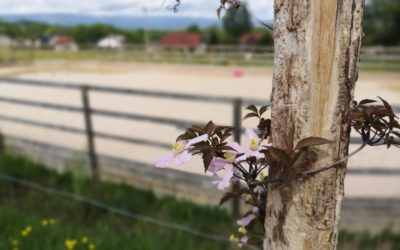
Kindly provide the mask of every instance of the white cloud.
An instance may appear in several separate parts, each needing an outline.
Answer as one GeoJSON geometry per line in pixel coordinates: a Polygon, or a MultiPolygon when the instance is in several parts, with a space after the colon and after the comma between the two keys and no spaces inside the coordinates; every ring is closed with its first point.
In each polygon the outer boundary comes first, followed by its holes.
{"type": "MultiPolygon", "coordinates": [[[[0,13],[5,14],[17,14],[40,13],[86,13],[102,15],[114,14],[125,15],[142,15],[144,8],[148,10],[149,15],[172,15],[171,11],[166,10],[166,6],[173,4],[175,0],[0,0],[0,13]]],[[[214,18],[216,16],[215,11],[219,4],[219,0],[181,0],[180,10],[176,15],[200,17],[210,17],[214,18]]],[[[258,18],[263,20],[272,18],[272,12],[273,0],[248,0],[249,7],[253,14],[258,18]]]]}

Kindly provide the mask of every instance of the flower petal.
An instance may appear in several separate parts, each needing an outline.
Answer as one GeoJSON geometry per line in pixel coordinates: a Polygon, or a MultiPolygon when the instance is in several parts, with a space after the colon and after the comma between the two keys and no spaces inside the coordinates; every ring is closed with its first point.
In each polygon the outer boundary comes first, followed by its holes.
{"type": "Polygon", "coordinates": [[[256,139],[259,140],[259,138],[255,131],[253,129],[247,128],[245,130],[246,144],[248,145],[250,144],[250,140],[252,139],[256,139]]]}
{"type": "Polygon", "coordinates": [[[244,235],[240,240],[241,243],[243,244],[247,244],[248,240],[249,240],[249,236],[248,235],[244,235]]]}
{"type": "Polygon", "coordinates": [[[233,171],[234,175],[231,180],[234,182],[239,181],[240,181],[240,178],[237,178],[240,177],[244,176],[243,175],[237,168],[234,168],[233,171]],[[235,176],[239,176],[237,177],[235,176]]]}
{"type": "Polygon", "coordinates": [[[239,220],[237,220],[237,224],[241,226],[246,226],[250,224],[250,222],[251,222],[257,217],[253,214],[250,214],[246,216],[239,220]]]}
{"type": "Polygon", "coordinates": [[[206,170],[208,171],[215,174],[219,171],[222,170],[227,163],[227,161],[225,159],[217,157],[214,157],[210,163],[209,168],[206,170]]]}
{"type": "Polygon", "coordinates": [[[245,152],[246,151],[245,148],[240,145],[236,142],[231,142],[227,143],[227,145],[228,146],[234,149],[236,151],[233,153],[237,154],[240,154],[245,152]]]}
{"type": "Polygon", "coordinates": [[[188,141],[188,142],[185,147],[186,149],[193,145],[198,143],[201,142],[208,140],[208,134],[204,134],[204,135],[196,137],[188,141]]]}
{"type": "Polygon", "coordinates": [[[190,153],[186,150],[183,151],[177,155],[175,156],[175,160],[174,162],[175,166],[180,166],[190,161],[192,157],[192,154],[190,153]]]}
{"type": "Polygon", "coordinates": [[[238,162],[245,161],[247,159],[248,155],[247,154],[243,154],[245,155],[241,155],[240,157],[235,158],[235,162],[237,163],[238,162]]]}
{"type": "Polygon", "coordinates": [[[250,154],[250,156],[255,157],[257,158],[255,159],[261,159],[265,157],[266,156],[262,153],[258,151],[251,151],[250,154]]]}
{"type": "Polygon", "coordinates": [[[155,164],[157,168],[164,168],[169,167],[172,163],[174,159],[174,154],[172,153],[169,154],[164,156],[162,156],[156,159],[155,164]]]}
{"type": "Polygon", "coordinates": [[[217,186],[218,189],[221,190],[222,190],[229,186],[231,178],[233,177],[233,165],[229,164],[228,163],[225,167],[225,171],[224,175],[221,179],[217,186]]]}

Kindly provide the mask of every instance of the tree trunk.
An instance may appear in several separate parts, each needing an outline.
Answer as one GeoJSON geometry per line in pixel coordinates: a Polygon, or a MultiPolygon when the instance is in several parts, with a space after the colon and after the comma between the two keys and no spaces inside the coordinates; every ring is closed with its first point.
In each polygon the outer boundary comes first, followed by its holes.
{"type": "MultiPolygon", "coordinates": [[[[333,140],[334,144],[318,147],[318,160],[314,167],[323,167],[346,156],[348,152],[350,129],[348,115],[357,76],[357,66],[361,44],[362,30],[361,24],[364,5],[364,0],[275,0],[274,10],[275,16],[274,34],[275,54],[272,100],[272,142],[275,147],[286,148],[282,134],[287,136],[294,127],[294,143],[308,136],[317,136],[333,140]]],[[[293,249],[320,250],[336,248],[341,204],[344,192],[344,179],[346,163],[339,167],[302,179],[296,179],[282,185],[271,187],[268,193],[267,212],[265,225],[266,229],[266,238],[264,242],[264,249],[293,249]]]]}

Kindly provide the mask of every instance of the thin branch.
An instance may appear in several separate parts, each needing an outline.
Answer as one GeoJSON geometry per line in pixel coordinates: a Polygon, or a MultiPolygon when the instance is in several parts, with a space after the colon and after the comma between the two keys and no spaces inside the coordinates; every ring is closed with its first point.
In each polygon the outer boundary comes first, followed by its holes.
{"type": "Polygon", "coordinates": [[[235,168],[236,168],[244,175],[245,175],[249,174],[247,170],[246,172],[246,169],[239,163],[235,163],[233,164],[235,168]]]}
{"type": "Polygon", "coordinates": [[[332,168],[338,167],[338,164],[344,162],[353,156],[361,151],[361,150],[368,144],[364,143],[357,149],[345,157],[333,163],[332,164],[322,168],[317,168],[309,170],[299,173],[299,175],[303,176],[307,175],[314,174],[328,170],[332,168]]]}
{"type": "Polygon", "coordinates": [[[253,183],[257,185],[264,184],[269,184],[274,183],[281,182],[285,179],[283,177],[279,177],[279,178],[272,179],[268,179],[261,181],[254,181],[253,183]]]}
{"type": "Polygon", "coordinates": [[[268,165],[266,165],[262,166],[262,167],[258,169],[257,173],[257,177],[259,175],[261,171],[262,171],[268,167],[268,165]]]}
{"type": "Polygon", "coordinates": [[[234,174],[234,178],[235,177],[244,181],[246,181],[246,179],[245,179],[241,176],[234,174]]]}
{"type": "Polygon", "coordinates": [[[179,11],[179,7],[181,4],[180,0],[176,0],[174,4],[167,6],[167,9],[174,12],[175,13],[177,13],[179,11]]]}

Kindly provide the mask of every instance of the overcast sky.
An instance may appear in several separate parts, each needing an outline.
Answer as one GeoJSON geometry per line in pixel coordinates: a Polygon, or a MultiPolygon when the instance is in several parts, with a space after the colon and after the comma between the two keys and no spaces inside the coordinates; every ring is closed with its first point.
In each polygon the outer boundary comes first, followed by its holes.
{"type": "MultiPolygon", "coordinates": [[[[171,11],[166,11],[166,6],[171,5],[175,0],[165,0],[165,4],[163,5],[164,0],[0,0],[0,14],[13,14],[36,13],[71,13],[105,15],[142,15],[144,7],[148,9],[149,14],[156,15],[172,15],[171,11]]],[[[216,16],[215,11],[219,5],[219,0],[181,0],[182,4],[178,15],[187,16],[192,16],[209,17],[213,18],[216,16]]],[[[248,0],[249,7],[255,17],[263,20],[272,19],[272,12],[273,0],[248,0]]]]}

